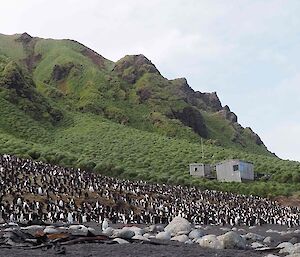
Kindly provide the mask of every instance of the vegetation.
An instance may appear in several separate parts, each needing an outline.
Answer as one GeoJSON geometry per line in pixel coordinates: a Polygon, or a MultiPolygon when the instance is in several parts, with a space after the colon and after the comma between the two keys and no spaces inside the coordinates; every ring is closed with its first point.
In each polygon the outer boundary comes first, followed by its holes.
{"type": "Polygon", "coordinates": [[[0,35],[0,153],[16,154],[23,157],[66,166],[74,166],[109,175],[133,179],[141,179],[154,182],[191,185],[209,189],[223,190],[247,194],[272,195],[289,195],[300,191],[300,163],[282,160],[270,153],[263,144],[257,143],[259,138],[249,129],[244,129],[237,124],[225,119],[206,102],[205,98],[195,97],[185,89],[181,81],[172,82],[162,77],[151,62],[142,56],[134,57],[127,57],[115,64],[76,42],[68,40],[46,40],[27,37],[19,38],[23,35],[6,36],[0,35]],[[190,177],[187,164],[195,162],[215,163],[229,158],[236,158],[253,162],[257,173],[270,174],[270,180],[266,175],[256,182],[243,184],[235,183],[219,183],[215,181],[190,177]],[[195,130],[182,122],[173,115],[187,107],[192,108],[204,120],[208,135],[204,139],[204,156],[202,159],[201,139],[195,130]],[[17,50],[12,52],[10,45],[17,50]]]}

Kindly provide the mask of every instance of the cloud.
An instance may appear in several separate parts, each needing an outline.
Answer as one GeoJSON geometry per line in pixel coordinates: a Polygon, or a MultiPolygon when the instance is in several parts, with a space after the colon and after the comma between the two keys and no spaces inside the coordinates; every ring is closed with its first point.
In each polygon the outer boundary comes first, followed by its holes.
{"type": "Polygon", "coordinates": [[[269,143],[270,148],[275,152],[279,153],[279,157],[286,159],[295,160],[300,161],[299,135],[300,128],[300,124],[296,122],[286,123],[281,123],[276,127],[271,126],[263,132],[263,136],[269,143]]]}

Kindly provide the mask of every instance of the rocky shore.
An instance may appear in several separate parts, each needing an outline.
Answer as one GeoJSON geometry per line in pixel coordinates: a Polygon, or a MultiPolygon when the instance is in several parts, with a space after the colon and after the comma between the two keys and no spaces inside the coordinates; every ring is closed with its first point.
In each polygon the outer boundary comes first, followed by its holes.
{"type": "Polygon", "coordinates": [[[21,226],[13,223],[0,225],[0,256],[53,256],[57,255],[74,256],[139,256],[175,257],[180,256],[261,256],[271,257],[280,256],[296,257],[300,256],[300,230],[296,228],[289,228],[282,226],[271,225],[248,227],[244,226],[236,227],[212,226],[195,226],[182,217],[176,217],[167,225],[158,224],[149,226],[115,224],[101,224],[95,223],[80,225],[58,224],[21,226]]]}

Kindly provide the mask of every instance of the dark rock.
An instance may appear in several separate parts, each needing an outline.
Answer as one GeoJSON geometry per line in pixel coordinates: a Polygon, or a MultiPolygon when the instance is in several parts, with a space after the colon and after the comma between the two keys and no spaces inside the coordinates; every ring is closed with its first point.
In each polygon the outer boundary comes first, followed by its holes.
{"type": "Polygon", "coordinates": [[[210,107],[211,111],[215,111],[213,112],[220,111],[222,108],[222,106],[220,101],[218,97],[216,92],[208,93],[206,93],[196,92],[196,97],[202,98],[206,105],[210,107]]]}
{"type": "Polygon", "coordinates": [[[25,44],[31,43],[30,42],[33,38],[33,37],[29,35],[29,34],[25,32],[26,33],[21,34],[16,40],[17,42],[21,42],[25,44]]]}
{"type": "Polygon", "coordinates": [[[220,101],[216,93],[217,92],[209,93],[204,93],[197,91],[195,92],[188,84],[186,79],[184,78],[178,78],[180,79],[175,79],[170,82],[174,85],[173,91],[174,95],[178,96],[179,98],[183,100],[187,103],[204,110],[216,112],[222,109],[222,106],[220,101]]]}
{"type": "Polygon", "coordinates": [[[67,78],[70,72],[74,66],[74,64],[72,63],[68,63],[64,65],[60,65],[56,64],[53,68],[52,74],[51,75],[51,79],[56,82],[59,81],[63,80],[63,79],[67,78]]]}
{"type": "Polygon", "coordinates": [[[81,52],[81,53],[87,57],[96,65],[101,68],[103,68],[105,67],[105,63],[106,59],[102,56],[97,53],[89,48],[85,47],[84,48],[81,52]]]}
{"type": "Polygon", "coordinates": [[[147,59],[144,55],[127,55],[116,63],[113,69],[114,74],[115,73],[130,84],[134,84],[140,77],[146,73],[155,73],[160,75],[159,71],[157,69],[151,61],[147,59]]]}
{"type": "Polygon", "coordinates": [[[137,91],[137,95],[139,96],[140,100],[140,102],[144,102],[150,98],[152,94],[150,90],[151,89],[146,88],[142,88],[137,91]]]}
{"type": "Polygon", "coordinates": [[[169,117],[172,116],[179,120],[185,125],[190,127],[198,134],[202,137],[206,138],[208,137],[208,133],[204,120],[201,113],[196,109],[192,107],[185,107],[185,108],[179,111],[172,111],[172,115],[168,115],[169,117]]]}
{"type": "Polygon", "coordinates": [[[248,130],[249,133],[251,137],[257,145],[262,145],[264,144],[260,137],[249,127],[244,128],[247,130],[248,130]]]}
{"type": "Polygon", "coordinates": [[[222,110],[221,110],[218,112],[220,115],[221,116],[225,119],[231,122],[232,123],[236,123],[237,121],[237,117],[235,113],[234,115],[233,111],[232,113],[230,109],[227,105],[223,107],[222,110]]]}
{"type": "Polygon", "coordinates": [[[96,65],[100,68],[105,68],[105,63],[111,61],[109,61],[101,55],[96,52],[93,50],[87,47],[81,43],[75,40],[70,39],[66,39],[66,41],[68,41],[74,44],[78,47],[79,45],[81,48],[81,54],[82,54],[87,57],[96,65]]]}

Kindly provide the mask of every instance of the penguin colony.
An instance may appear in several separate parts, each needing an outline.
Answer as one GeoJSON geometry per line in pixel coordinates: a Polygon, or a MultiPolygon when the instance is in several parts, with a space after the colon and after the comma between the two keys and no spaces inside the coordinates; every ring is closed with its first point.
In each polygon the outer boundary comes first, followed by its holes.
{"type": "Polygon", "coordinates": [[[8,155],[0,155],[0,219],[9,222],[31,223],[40,222],[54,223],[58,222],[75,223],[96,222],[101,223],[108,218],[112,223],[161,224],[169,223],[175,216],[180,216],[195,224],[233,225],[231,226],[244,225],[249,226],[267,224],[279,224],[291,227],[300,225],[300,213],[298,207],[288,207],[280,206],[277,202],[256,196],[237,195],[225,192],[203,190],[193,187],[174,186],[162,184],[150,184],[144,181],[131,181],[102,176],[102,175],[71,168],[65,168],[8,155]]]}

